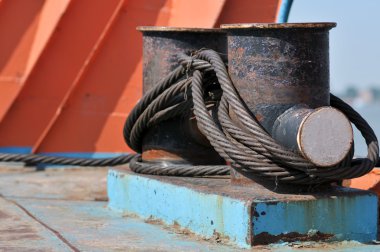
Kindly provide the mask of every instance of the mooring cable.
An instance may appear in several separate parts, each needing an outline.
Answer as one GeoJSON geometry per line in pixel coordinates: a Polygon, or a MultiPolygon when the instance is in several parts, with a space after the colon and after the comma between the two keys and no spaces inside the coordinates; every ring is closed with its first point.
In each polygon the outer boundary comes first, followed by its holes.
{"type": "MultiPolygon", "coordinates": [[[[367,158],[353,159],[354,149],[352,148],[346,158],[336,166],[327,168],[316,167],[298,153],[288,150],[276,142],[262,127],[244,104],[236,90],[228,74],[227,67],[216,51],[203,49],[189,55],[179,54],[179,66],[148,91],[133,109],[127,119],[123,130],[124,138],[129,147],[138,153],[142,153],[142,139],[146,130],[163,121],[186,114],[194,114],[198,127],[221,157],[230,163],[233,168],[239,171],[279,182],[301,184],[312,184],[347,179],[361,176],[371,171],[379,161],[379,150],[378,143],[375,133],[364,119],[350,106],[334,95],[330,95],[330,105],[340,110],[358,129],[366,141],[368,148],[367,158]],[[217,110],[216,116],[210,115],[208,107],[211,103],[217,110]],[[232,120],[229,111],[233,111],[238,121],[232,120]],[[211,92],[205,91],[212,87],[211,92]]],[[[0,161],[7,162],[25,162],[31,164],[53,164],[83,166],[113,166],[127,163],[134,172],[146,174],[172,176],[217,176],[229,174],[230,166],[224,165],[196,165],[153,163],[143,162],[140,154],[129,154],[111,158],[94,159],[58,157],[33,154],[0,154],[0,161]]]]}
{"type": "MultiPolygon", "coordinates": [[[[144,129],[140,127],[138,122],[148,121],[153,114],[159,113],[160,108],[151,104],[166,100],[168,92],[161,87],[176,90],[186,90],[179,87],[188,86],[191,79],[191,93],[187,95],[192,97],[192,104],[198,127],[218,153],[236,169],[262,177],[280,182],[303,184],[319,183],[352,178],[361,176],[372,170],[377,162],[379,150],[377,139],[373,131],[366,121],[354,110],[347,104],[335,96],[331,94],[331,106],[341,110],[355,126],[359,129],[368,144],[368,157],[361,159],[353,159],[354,149],[352,148],[346,158],[335,167],[316,167],[298,153],[288,150],[277,143],[261,126],[256,119],[246,108],[229,77],[226,66],[218,54],[211,50],[201,50],[191,55],[180,55],[180,62],[184,70],[180,72],[177,68],[178,73],[182,73],[182,78],[187,74],[186,79],[176,82],[170,83],[168,78],[150,91],[150,103],[142,101],[133,112],[133,116],[128,118],[126,125],[131,125],[135,130],[125,127],[124,134],[129,145],[136,151],[140,151],[144,129]],[[210,75],[209,70],[211,66],[218,84],[223,92],[218,103],[218,113],[217,120],[211,116],[206,106],[207,95],[204,91],[208,82],[204,80],[205,76],[210,75]],[[229,108],[233,111],[239,121],[238,125],[230,117],[229,108]],[[190,64],[197,61],[196,67],[190,64]],[[208,73],[202,70],[208,68],[208,73]],[[203,65],[199,61],[204,61],[203,65]]],[[[163,167],[158,164],[142,163],[130,163],[131,169],[138,173],[183,176],[190,176],[189,170],[181,172],[182,167],[173,164],[168,167],[163,167]]],[[[199,168],[206,170],[213,166],[193,166],[195,175],[199,168]]],[[[184,91],[178,91],[175,95],[180,95],[184,91]]]]}
{"type": "Polygon", "coordinates": [[[202,73],[198,70],[193,72],[192,85],[194,110],[199,128],[222,157],[247,172],[273,180],[291,183],[319,183],[324,181],[339,180],[362,176],[373,169],[379,158],[379,149],[377,139],[373,131],[366,121],[354,110],[347,104],[331,94],[331,106],[341,110],[359,130],[368,144],[368,158],[352,160],[353,154],[353,149],[341,163],[336,166],[328,168],[316,167],[300,155],[281,146],[267,133],[245,107],[231,81],[224,63],[216,52],[209,50],[205,50],[197,53],[195,57],[207,61],[213,66],[223,93],[218,111],[218,119],[222,128],[220,129],[215,121],[209,114],[205,108],[202,93],[202,73]],[[240,123],[235,123],[230,117],[228,109],[233,111],[240,123]],[[263,167],[267,168],[264,172],[263,167]]]}
{"type": "Polygon", "coordinates": [[[83,166],[94,166],[92,167],[101,166],[115,166],[125,164],[130,162],[132,158],[136,157],[136,154],[127,154],[109,158],[79,158],[63,157],[46,155],[38,154],[20,154],[0,153],[0,162],[23,162],[32,165],[46,164],[53,165],[60,165],[83,166]]]}

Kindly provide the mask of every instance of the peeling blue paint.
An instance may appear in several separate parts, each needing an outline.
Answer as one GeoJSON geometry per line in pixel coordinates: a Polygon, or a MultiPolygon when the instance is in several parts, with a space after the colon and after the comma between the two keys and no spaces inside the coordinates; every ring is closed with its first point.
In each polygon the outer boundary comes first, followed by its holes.
{"type": "Polygon", "coordinates": [[[376,239],[377,231],[377,198],[375,194],[369,193],[354,189],[346,189],[340,196],[302,197],[308,200],[295,200],[290,197],[288,200],[270,199],[260,199],[260,195],[254,195],[244,198],[238,198],[227,194],[213,193],[202,188],[196,189],[182,185],[174,184],[150,177],[142,176],[130,172],[110,169],[108,176],[108,185],[109,207],[114,210],[135,214],[145,219],[158,219],[169,225],[176,224],[206,238],[211,238],[216,231],[223,237],[228,237],[230,242],[240,247],[247,248],[251,246],[252,236],[266,233],[273,236],[295,232],[305,236],[311,231],[318,231],[324,234],[333,235],[333,240],[356,240],[362,242],[368,242],[376,239]]]}
{"type": "Polygon", "coordinates": [[[373,194],[368,195],[332,197],[321,198],[316,200],[310,201],[279,202],[276,204],[268,204],[268,202],[254,202],[255,209],[259,217],[253,219],[254,235],[266,232],[272,235],[277,235],[295,232],[302,234],[308,234],[309,231],[314,230],[326,234],[334,234],[333,240],[354,240],[364,242],[368,242],[377,239],[377,197],[373,194]]]}
{"type": "Polygon", "coordinates": [[[108,177],[108,185],[109,207],[115,210],[136,214],[145,219],[152,218],[161,220],[167,224],[179,224],[182,228],[186,228],[195,233],[207,238],[211,238],[216,232],[225,237],[227,236],[231,242],[241,247],[250,247],[247,243],[247,235],[250,229],[249,214],[249,206],[246,202],[218,195],[202,193],[183,187],[161,182],[160,181],[137,175],[128,175],[124,176],[116,171],[110,169],[108,177]]]}

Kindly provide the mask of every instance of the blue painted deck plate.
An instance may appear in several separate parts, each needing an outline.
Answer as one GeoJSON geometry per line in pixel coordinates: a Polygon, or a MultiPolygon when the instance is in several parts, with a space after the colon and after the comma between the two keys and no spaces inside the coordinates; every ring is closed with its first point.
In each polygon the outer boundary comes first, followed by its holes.
{"type": "Polygon", "coordinates": [[[257,184],[250,187],[231,186],[228,179],[161,177],[134,174],[126,168],[112,168],[108,174],[108,185],[109,207],[114,210],[137,215],[145,219],[159,220],[168,225],[175,225],[206,238],[216,237],[226,242],[244,248],[248,248],[255,244],[264,244],[283,241],[306,240],[354,240],[362,242],[368,242],[376,239],[377,233],[377,195],[367,191],[337,187],[327,193],[307,194],[282,194],[271,191],[257,184]]]}

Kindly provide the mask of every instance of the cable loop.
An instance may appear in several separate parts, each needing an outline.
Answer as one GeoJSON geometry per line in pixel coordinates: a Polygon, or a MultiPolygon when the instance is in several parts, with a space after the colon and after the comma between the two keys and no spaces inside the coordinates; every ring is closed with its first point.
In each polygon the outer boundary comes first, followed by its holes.
{"type": "MultiPolygon", "coordinates": [[[[178,67],[167,75],[150,90],[144,96],[133,109],[126,120],[123,131],[125,141],[137,154],[142,152],[142,138],[147,129],[163,121],[191,112],[195,115],[198,127],[221,157],[231,164],[232,168],[242,173],[249,173],[279,183],[306,184],[316,184],[359,177],[371,171],[379,161],[379,150],[378,141],[374,132],[368,124],[353,108],[337,97],[330,94],[331,106],[343,112],[347,117],[358,129],[366,141],[368,148],[367,158],[353,159],[354,151],[353,146],[345,159],[336,166],[327,168],[316,167],[300,155],[281,146],[265,131],[252,114],[244,105],[228,74],[226,64],[217,52],[203,48],[187,55],[183,53],[178,55],[178,67]],[[214,106],[217,112],[210,115],[208,106],[214,106]],[[230,110],[235,114],[238,122],[234,121],[230,116],[230,110]]],[[[28,162],[34,164],[40,163],[69,165],[106,166],[118,165],[130,162],[131,170],[138,173],[168,176],[219,176],[229,174],[230,166],[195,166],[179,164],[173,164],[169,165],[143,162],[139,154],[122,155],[118,157],[106,159],[83,159],[24,154],[0,154],[0,161],[28,162]]]]}

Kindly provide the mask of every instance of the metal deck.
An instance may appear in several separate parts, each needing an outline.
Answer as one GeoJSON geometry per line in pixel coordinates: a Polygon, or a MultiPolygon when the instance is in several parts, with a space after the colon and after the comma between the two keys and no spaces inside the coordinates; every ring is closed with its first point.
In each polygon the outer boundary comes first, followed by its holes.
{"type": "MultiPolygon", "coordinates": [[[[232,246],[222,245],[218,239],[205,240],[175,228],[152,221],[144,221],[134,216],[123,216],[107,208],[106,185],[106,169],[87,168],[79,169],[53,169],[41,172],[36,172],[29,168],[2,166],[0,172],[0,251],[245,251],[232,246]]],[[[291,251],[295,250],[308,251],[369,251],[378,251],[380,247],[373,245],[366,245],[355,242],[343,242],[330,244],[309,242],[282,243],[268,246],[257,246],[252,249],[258,251],[291,251]]]]}

